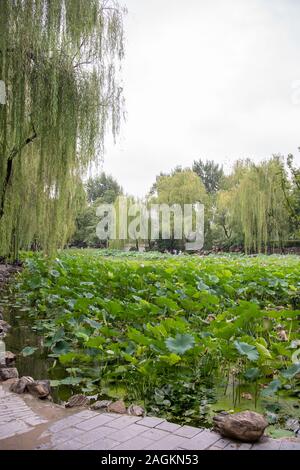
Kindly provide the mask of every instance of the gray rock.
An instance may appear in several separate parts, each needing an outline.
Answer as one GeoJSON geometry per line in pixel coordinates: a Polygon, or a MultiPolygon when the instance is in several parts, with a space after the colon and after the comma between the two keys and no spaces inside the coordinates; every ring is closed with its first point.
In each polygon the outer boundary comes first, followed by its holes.
{"type": "Polygon", "coordinates": [[[120,414],[124,414],[127,412],[125,404],[123,400],[117,400],[109,405],[107,409],[108,409],[109,412],[120,413],[120,414]]]}
{"type": "Polygon", "coordinates": [[[88,397],[80,394],[79,394],[71,397],[67,403],[65,405],[66,408],[81,407],[86,406],[89,402],[89,401],[88,397]]]}
{"type": "Polygon", "coordinates": [[[11,327],[11,325],[10,325],[5,321],[1,319],[0,320],[0,337],[5,337],[11,327]]]}
{"type": "Polygon", "coordinates": [[[255,412],[250,411],[238,412],[240,413],[228,414],[223,412],[215,416],[213,419],[215,425],[214,430],[220,433],[222,436],[227,437],[245,442],[254,442],[259,440],[263,434],[265,429],[268,425],[266,419],[261,415],[255,412]]]}
{"type": "Polygon", "coordinates": [[[0,368],[0,381],[5,381],[11,379],[19,378],[18,371],[17,369],[13,367],[14,368],[0,368]]]}
{"type": "Polygon", "coordinates": [[[138,416],[143,416],[145,415],[145,411],[144,408],[138,405],[135,405],[133,404],[128,407],[127,411],[129,415],[138,416]]]}
{"type": "Polygon", "coordinates": [[[298,419],[296,418],[290,418],[286,421],[285,425],[285,429],[292,431],[296,433],[298,433],[298,432],[300,428],[300,424],[298,419]]]}
{"type": "Polygon", "coordinates": [[[26,392],[28,383],[33,383],[34,381],[34,379],[32,377],[28,376],[22,376],[17,382],[12,384],[10,387],[10,391],[11,391],[14,393],[21,394],[26,392]]]}
{"type": "Polygon", "coordinates": [[[87,398],[91,401],[97,401],[98,397],[98,394],[94,394],[96,395],[87,395],[87,398]]]}
{"type": "Polygon", "coordinates": [[[50,381],[48,380],[39,380],[31,382],[29,381],[26,385],[26,390],[31,394],[39,398],[45,398],[49,396],[51,392],[50,381]]]}
{"type": "Polygon", "coordinates": [[[5,363],[7,367],[11,366],[13,363],[14,365],[14,363],[16,359],[16,355],[13,353],[9,351],[6,351],[5,354],[5,363]]]}
{"type": "Polygon", "coordinates": [[[19,379],[17,378],[11,378],[13,379],[9,379],[5,381],[5,385],[8,385],[9,387],[13,384],[17,383],[19,379]]]}
{"type": "Polygon", "coordinates": [[[105,409],[113,402],[109,400],[99,400],[101,401],[97,401],[91,405],[91,408],[94,410],[105,409]]]}

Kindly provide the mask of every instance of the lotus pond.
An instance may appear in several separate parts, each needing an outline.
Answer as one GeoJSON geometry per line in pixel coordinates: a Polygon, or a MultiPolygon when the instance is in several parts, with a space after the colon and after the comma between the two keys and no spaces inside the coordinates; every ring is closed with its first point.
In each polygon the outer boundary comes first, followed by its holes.
{"type": "Polygon", "coordinates": [[[63,400],[78,392],[101,397],[124,398],[125,402],[142,404],[149,414],[164,417],[174,422],[210,426],[215,411],[251,409],[264,413],[271,424],[269,431],[272,436],[292,435],[292,422],[300,419],[300,266],[298,257],[290,256],[177,256],[150,254],[122,254],[114,252],[91,250],[69,250],[60,253],[57,259],[49,260],[38,255],[26,254],[25,268],[12,283],[6,296],[0,299],[14,328],[6,346],[20,353],[18,366],[21,374],[35,375],[35,378],[50,378],[56,400],[63,400]]]}

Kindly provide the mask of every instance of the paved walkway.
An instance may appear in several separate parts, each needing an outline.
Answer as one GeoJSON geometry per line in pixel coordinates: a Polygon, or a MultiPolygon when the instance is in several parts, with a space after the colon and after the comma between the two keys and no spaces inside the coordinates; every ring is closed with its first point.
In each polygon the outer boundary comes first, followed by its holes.
{"type": "Polygon", "coordinates": [[[75,410],[67,410],[51,403],[32,398],[30,395],[17,395],[8,391],[8,384],[0,385],[0,449],[46,449],[75,450],[79,449],[100,450],[136,450],[140,449],[167,450],[183,449],[188,450],[249,450],[281,450],[300,450],[300,439],[278,440],[265,438],[254,445],[236,442],[223,438],[218,434],[208,430],[187,426],[180,426],[160,418],[148,417],[143,418],[111,413],[102,413],[85,409],[75,410]]]}

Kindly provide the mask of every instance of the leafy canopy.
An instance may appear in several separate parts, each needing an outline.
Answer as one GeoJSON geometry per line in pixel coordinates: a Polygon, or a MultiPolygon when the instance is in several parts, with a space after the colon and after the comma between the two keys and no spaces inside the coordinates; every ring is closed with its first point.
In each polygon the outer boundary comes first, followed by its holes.
{"type": "Polygon", "coordinates": [[[192,168],[195,173],[199,176],[203,183],[206,189],[207,193],[212,194],[217,192],[221,187],[222,180],[224,175],[223,167],[211,160],[205,161],[199,159],[198,161],[194,161],[192,168]]]}

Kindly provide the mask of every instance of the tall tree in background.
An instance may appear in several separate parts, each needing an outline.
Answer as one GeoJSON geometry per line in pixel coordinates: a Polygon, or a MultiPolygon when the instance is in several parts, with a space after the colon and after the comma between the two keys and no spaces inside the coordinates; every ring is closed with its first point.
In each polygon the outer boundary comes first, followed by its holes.
{"type": "MultiPolygon", "coordinates": [[[[177,167],[171,174],[167,175],[162,174],[156,178],[156,182],[151,189],[149,203],[166,204],[171,205],[176,204],[180,205],[183,210],[185,204],[193,204],[197,202],[204,204],[205,208],[205,223],[210,219],[210,208],[209,199],[204,185],[195,172],[188,168],[184,169],[177,167]]],[[[173,217],[171,220],[171,236],[170,240],[158,240],[159,248],[175,249],[184,249],[184,240],[174,240],[173,223],[173,217]]],[[[205,228],[207,229],[207,223],[205,228]]]]}
{"type": "Polygon", "coordinates": [[[121,187],[118,183],[111,175],[107,175],[103,172],[98,176],[93,178],[89,178],[86,185],[87,195],[88,202],[95,202],[98,198],[99,202],[112,203],[116,200],[117,196],[122,195],[123,191],[121,187]]]}
{"type": "Polygon", "coordinates": [[[204,185],[190,168],[184,169],[175,169],[170,175],[162,175],[157,178],[156,193],[155,202],[159,203],[174,204],[179,204],[183,207],[184,204],[189,204],[197,202],[200,202],[204,204],[207,202],[207,194],[204,185]]]}
{"type": "Polygon", "coordinates": [[[243,171],[241,171],[241,164],[237,165],[236,169],[239,173],[238,178],[231,178],[236,183],[227,191],[221,192],[218,197],[218,207],[220,219],[226,236],[232,236],[235,228],[242,233],[245,250],[247,252],[252,251],[257,252],[266,251],[273,245],[278,245],[282,246],[288,235],[289,231],[289,215],[286,209],[283,192],[281,184],[281,180],[287,180],[287,176],[282,159],[275,157],[258,165],[248,161],[244,163],[243,171]]]}
{"type": "Polygon", "coordinates": [[[208,194],[214,194],[220,189],[223,176],[224,176],[223,167],[211,160],[205,161],[199,159],[198,161],[194,161],[192,169],[199,176],[203,183],[205,187],[208,194]]]}
{"type": "Polygon", "coordinates": [[[81,174],[93,160],[101,158],[105,134],[109,126],[115,136],[118,131],[122,107],[122,90],[118,82],[119,64],[123,56],[123,11],[114,0],[25,0],[21,1],[1,0],[0,23],[0,78],[6,85],[7,101],[5,105],[0,105],[0,255],[6,255],[20,246],[26,248],[36,238],[46,251],[63,245],[72,232],[77,206],[82,198],[81,174]]]}
{"type": "Polygon", "coordinates": [[[209,204],[206,208],[206,213],[208,214],[207,210],[209,207],[209,217],[210,218],[206,217],[205,241],[205,248],[212,248],[213,242],[213,238],[212,229],[214,216],[216,209],[216,196],[218,192],[221,188],[224,177],[223,167],[211,160],[205,161],[199,159],[198,161],[194,161],[192,169],[197,174],[204,185],[206,190],[209,197],[209,204]]]}
{"type": "Polygon", "coordinates": [[[295,235],[299,236],[300,222],[300,168],[295,167],[294,160],[294,156],[290,153],[287,158],[287,166],[291,177],[289,181],[283,178],[281,182],[282,187],[286,204],[287,210],[290,214],[292,227],[295,235]]]}
{"type": "Polygon", "coordinates": [[[87,200],[86,202],[86,206],[82,208],[76,218],[75,227],[75,231],[71,241],[71,244],[75,246],[86,247],[95,247],[106,246],[96,235],[96,227],[99,222],[99,218],[96,214],[97,207],[101,204],[105,203],[109,204],[113,204],[116,200],[123,192],[122,188],[113,177],[102,172],[100,175],[89,179],[85,187],[87,200]]]}

